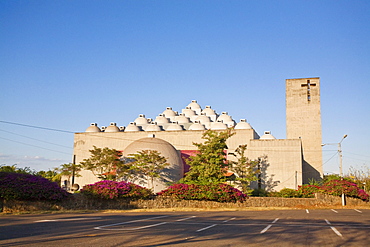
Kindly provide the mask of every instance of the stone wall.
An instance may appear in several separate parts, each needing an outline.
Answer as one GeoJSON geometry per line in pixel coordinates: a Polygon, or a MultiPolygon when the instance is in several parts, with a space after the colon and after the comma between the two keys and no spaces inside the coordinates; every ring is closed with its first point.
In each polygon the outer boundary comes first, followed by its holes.
{"type": "MultiPolygon", "coordinates": [[[[115,209],[119,210],[136,209],[149,209],[184,208],[220,209],[231,208],[238,209],[250,207],[275,207],[273,208],[284,207],[299,208],[310,207],[341,206],[341,198],[328,195],[317,195],[316,198],[290,198],[268,197],[250,197],[243,203],[224,203],[209,201],[183,200],[178,200],[166,197],[157,197],[152,199],[144,200],[143,199],[137,200],[124,199],[116,200],[103,200],[87,198],[79,194],[75,194],[71,199],[56,203],[55,202],[39,201],[28,201],[6,200],[3,201],[2,209],[3,213],[11,213],[35,211],[42,211],[77,210],[96,210],[115,209]]],[[[347,204],[349,206],[370,206],[370,204],[361,200],[352,198],[346,198],[347,204]]]]}

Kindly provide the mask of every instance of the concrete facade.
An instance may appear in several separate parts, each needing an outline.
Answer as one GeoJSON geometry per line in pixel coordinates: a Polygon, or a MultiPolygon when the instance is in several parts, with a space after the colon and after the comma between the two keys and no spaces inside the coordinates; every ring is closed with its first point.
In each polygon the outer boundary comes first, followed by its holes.
{"type": "Polygon", "coordinates": [[[310,178],[318,179],[323,176],[322,157],[322,135],[321,118],[320,95],[320,78],[305,78],[303,79],[290,79],[286,80],[286,127],[287,139],[301,139],[302,143],[302,152],[303,166],[302,170],[303,174],[303,183],[308,183],[310,178]]]}
{"type": "MultiPolygon", "coordinates": [[[[143,150],[147,148],[145,142],[139,145],[133,143],[149,138],[160,139],[156,146],[151,144],[150,148],[165,151],[162,147],[169,145],[177,150],[179,157],[183,158],[197,150],[193,143],[203,143],[202,135],[208,129],[223,131],[228,128],[234,128],[235,135],[227,140],[228,152],[233,152],[241,145],[247,144],[247,157],[251,159],[262,159],[261,168],[263,172],[258,183],[254,183],[255,187],[278,191],[284,188],[296,188],[303,183],[307,182],[311,178],[318,178],[322,175],[321,146],[321,128],[319,78],[306,78],[286,80],[286,105],[287,139],[275,139],[269,131],[260,137],[244,118],[238,124],[225,112],[218,114],[208,105],[203,110],[198,103],[194,100],[179,113],[174,111],[169,107],[153,120],[147,118],[142,114],[126,127],[118,127],[113,122],[109,126],[100,128],[94,123],[82,133],[75,133],[74,142],[74,148],[75,162],[79,163],[90,156],[90,150],[95,146],[102,148],[107,147],[123,151],[124,156],[129,154],[124,151],[131,145],[137,147],[141,145],[143,150]],[[167,143],[161,147],[160,143],[167,143]]],[[[79,177],[75,177],[75,182],[81,187],[86,184],[94,183],[99,180],[89,171],[82,171],[79,177]]],[[[185,167],[184,160],[172,162],[182,164],[170,164],[176,167],[185,167]]],[[[164,184],[157,183],[154,191],[156,192],[164,188],[164,184]]],[[[228,159],[232,158],[231,154],[228,159]]]]}

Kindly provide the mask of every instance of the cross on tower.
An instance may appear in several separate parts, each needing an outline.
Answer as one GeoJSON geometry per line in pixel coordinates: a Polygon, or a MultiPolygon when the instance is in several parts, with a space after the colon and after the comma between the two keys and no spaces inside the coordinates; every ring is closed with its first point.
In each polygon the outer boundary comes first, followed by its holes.
{"type": "Polygon", "coordinates": [[[316,86],[316,83],[310,83],[310,79],[309,81],[308,79],[306,84],[301,84],[301,87],[307,87],[307,100],[309,101],[311,100],[310,89],[311,91],[311,86],[316,86]]]}

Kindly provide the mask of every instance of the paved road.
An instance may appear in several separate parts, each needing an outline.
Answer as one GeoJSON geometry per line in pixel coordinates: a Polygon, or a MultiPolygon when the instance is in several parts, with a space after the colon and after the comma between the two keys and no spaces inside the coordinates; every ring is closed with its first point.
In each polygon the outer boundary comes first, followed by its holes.
{"type": "Polygon", "coordinates": [[[0,246],[205,246],[209,247],[224,246],[370,246],[370,210],[336,209],[338,210],[288,210],[254,211],[200,212],[171,212],[149,213],[109,213],[36,215],[6,216],[0,216],[0,246]]]}

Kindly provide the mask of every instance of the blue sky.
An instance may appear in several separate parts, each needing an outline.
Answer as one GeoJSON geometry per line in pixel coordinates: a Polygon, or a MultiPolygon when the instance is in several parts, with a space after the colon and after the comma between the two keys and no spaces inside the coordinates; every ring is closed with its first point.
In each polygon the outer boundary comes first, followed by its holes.
{"type": "MultiPolygon", "coordinates": [[[[202,107],[209,105],[219,113],[226,111],[237,121],[244,117],[261,136],[265,130],[270,130],[275,137],[285,139],[285,79],[308,77],[321,77],[321,102],[323,143],[338,143],[345,133],[349,136],[342,142],[344,171],[352,166],[359,169],[365,166],[370,167],[370,98],[370,1],[362,1],[74,1],[0,1],[0,145],[0,164],[16,165],[37,170],[46,170],[72,161],[73,134],[68,132],[83,132],[93,121],[104,127],[113,122],[125,126],[141,113],[153,118],[167,107],[180,111],[195,98],[202,107]],[[4,122],[16,123],[67,131],[63,132],[28,127],[4,122]]],[[[324,146],[323,151],[324,173],[338,173],[338,158],[335,146],[324,146]]]]}

